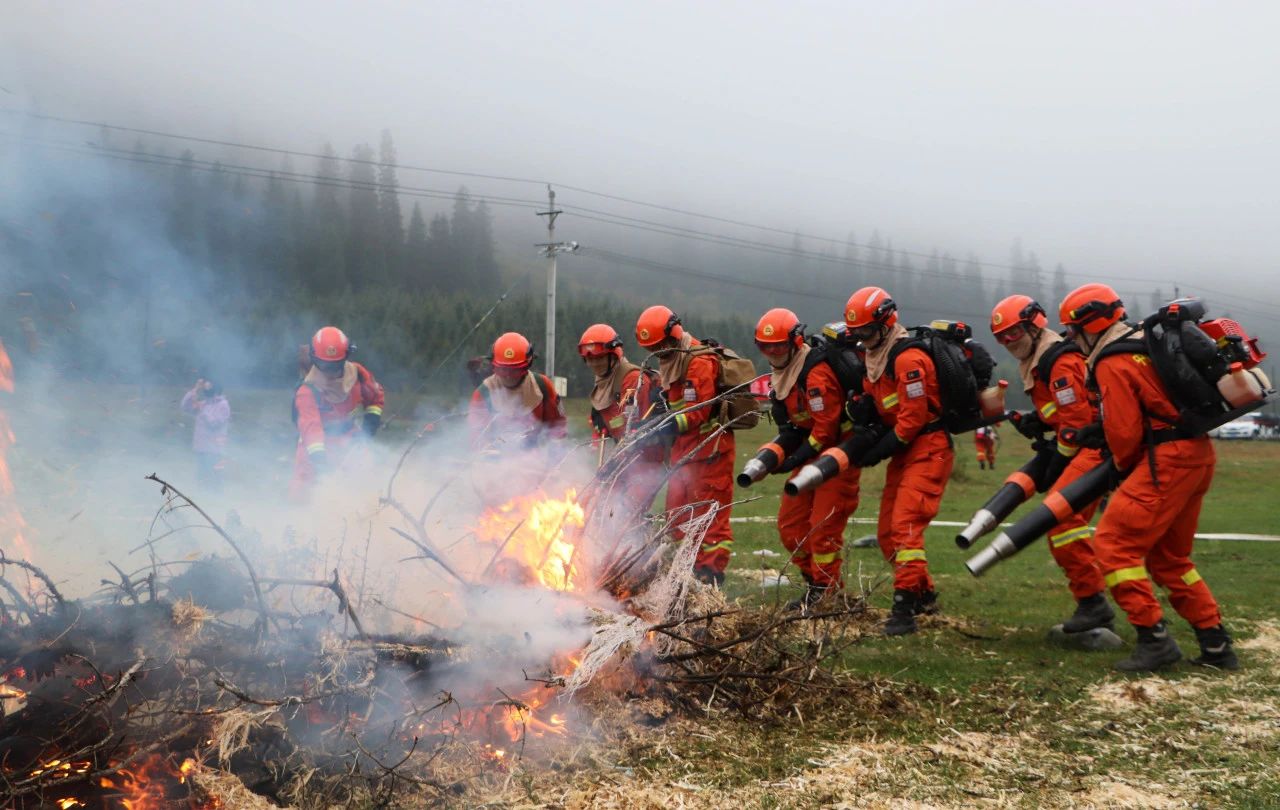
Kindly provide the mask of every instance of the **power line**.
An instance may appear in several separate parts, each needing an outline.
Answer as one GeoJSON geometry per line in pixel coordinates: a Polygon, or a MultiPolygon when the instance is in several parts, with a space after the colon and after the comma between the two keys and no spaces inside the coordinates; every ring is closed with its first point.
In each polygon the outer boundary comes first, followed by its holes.
{"type": "MultiPolygon", "coordinates": [[[[396,169],[526,184],[551,185],[605,199],[765,232],[794,236],[835,245],[853,246],[874,250],[883,250],[887,248],[859,242],[822,236],[690,210],[682,209],[578,186],[524,177],[445,169],[407,164],[395,164],[396,169]]],[[[103,129],[276,154],[378,166],[384,165],[376,161],[251,144],[240,142],[56,116],[11,109],[0,109],[1,113],[66,124],[97,127],[103,129]]],[[[1027,269],[1015,265],[970,259],[985,268],[1021,271],[1027,269]]],[[[927,259],[934,258],[932,253],[899,249],[896,253],[927,259]]],[[[603,214],[622,219],[634,219],[623,215],[580,208],[585,212],[603,214]]],[[[1114,280],[1138,283],[1152,283],[1143,279],[1130,279],[1108,276],[1114,280]]],[[[1076,278],[1093,279],[1095,274],[1063,273],[1076,278]]],[[[716,236],[730,241],[737,238],[722,234],[716,236]]],[[[770,245],[781,250],[790,250],[783,245],[770,245]]],[[[647,222],[670,228],[679,227],[647,222]]],[[[634,220],[642,225],[646,220],[634,220]]]]}
{"type": "MultiPolygon", "coordinates": [[[[863,259],[848,259],[785,246],[688,228],[581,206],[565,205],[565,209],[584,219],[611,225],[784,257],[797,257],[864,270],[878,269],[925,278],[957,280],[959,275],[863,259]]],[[[198,159],[157,155],[88,142],[84,144],[62,141],[44,142],[25,136],[0,132],[4,136],[58,151],[168,167],[186,167],[207,172],[340,188],[385,191],[388,187],[380,183],[198,159]]],[[[123,131],[266,152],[373,166],[384,165],[376,161],[319,154],[127,127],[7,110],[0,111],[39,119],[123,131]]],[[[560,187],[602,197],[749,227],[755,225],[643,202],[578,187],[564,185],[560,187]]],[[[468,193],[471,199],[503,206],[537,209],[542,201],[494,195],[468,193]]],[[[451,200],[456,198],[456,191],[397,185],[393,190],[408,197],[451,200]]],[[[396,165],[397,169],[480,177],[513,182],[541,182],[527,179],[421,167],[396,165]]],[[[1280,313],[1267,313],[1233,304],[1229,309],[1267,319],[1276,319],[1280,313]]],[[[1020,269],[1013,266],[968,259],[964,263],[991,268],[1020,269]]],[[[1185,284],[1189,289],[1203,289],[1208,295],[1244,301],[1249,299],[1185,284]]],[[[926,256],[917,252],[871,247],[870,249],[911,256],[926,256]]],[[[1115,282],[1153,284],[1148,279],[1109,277],[1115,282]]],[[[837,244],[859,244],[820,237],[810,237],[837,244]]],[[[731,283],[757,287],[761,285],[725,278],[731,283]]],[[[783,229],[758,226],[763,230],[786,233],[783,229]]],[[[1265,302],[1249,301],[1253,306],[1272,306],[1265,302]]],[[[926,254],[930,261],[943,258],[936,254],[926,254]]],[[[1093,278],[1084,274],[1063,273],[1082,278],[1093,278]]]]}

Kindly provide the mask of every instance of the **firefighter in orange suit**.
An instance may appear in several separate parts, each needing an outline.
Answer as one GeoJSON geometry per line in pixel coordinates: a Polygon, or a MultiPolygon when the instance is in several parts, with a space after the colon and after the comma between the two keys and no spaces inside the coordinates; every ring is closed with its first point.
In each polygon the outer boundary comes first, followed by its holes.
{"type": "Polygon", "coordinates": [[[1208,436],[1187,434],[1176,428],[1179,412],[1145,353],[1107,351],[1108,345],[1139,334],[1125,319],[1124,305],[1114,290],[1105,284],[1087,284],[1068,294],[1060,306],[1060,317],[1070,336],[1085,354],[1100,398],[1103,431],[1116,466],[1125,476],[1112,496],[1095,532],[1094,546],[1107,586],[1137,632],[1137,644],[1131,656],[1116,663],[1116,668],[1127,671],[1153,671],[1173,664],[1183,656],[1166,625],[1151,582],[1166,588],[1172,608],[1193,626],[1202,653],[1191,663],[1233,670],[1240,666],[1214,597],[1190,558],[1202,502],[1214,478],[1215,454],[1208,436]]]}
{"type": "MultiPolygon", "coordinates": [[[[657,381],[651,373],[632,363],[624,356],[622,341],[616,330],[606,324],[594,324],[585,330],[578,343],[579,354],[594,376],[594,383],[590,397],[591,409],[589,416],[593,439],[597,444],[603,457],[605,443],[609,440],[620,442],[628,430],[660,410],[660,396],[657,381]]],[[[647,510],[662,480],[663,449],[659,446],[650,446],[641,451],[640,456],[625,469],[619,487],[621,493],[637,511],[647,510]]]]}
{"type": "Polygon", "coordinates": [[[671,439],[670,461],[674,469],[667,483],[666,509],[672,510],[698,503],[705,504],[691,509],[688,519],[697,519],[713,506],[718,508],[704,537],[695,562],[695,574],[701,581],[719,586],[723,584],[733,541],[730,519],[735,458],[735,442],[732,432],[721,429],[716,414],[718,403],[706,404],[716,397],[721,362],[712,351],[696,351],[702,344],[684,329],[678,316],[666,306],[651,306],[640,315],[636,327],[638,345],[659,357],[659,383],[670,409],[677,413],[663,419],[660,439],[671,439]]]}
{"type": "Polygon", "coordinates": [[[380,427],[384,403],[384,390],[366,367],[348,358],[354,348],[345,334],[336,327],[326,326],[316,332],[310,342],[311,367],[295,391],[293,407],[294,419],[299,434],[290,493],[295,500],[304,500],[318,475],[342,465],[356,437],[373,437],[380,427]]]}
{"type": "MultiPolygon", "coordinates": [[[[827,362],[808,363],[812,347],[805,341],[804,326],[793,311],[777,307],[765,313],[755,327],[755,343],[770,365],[774,414],[780,431],[789,427],[807,433],[805,441],[772,472],[794,474],[821,453],[851,437],[853,425],[843,409],[848,395],[831,366],[827,362]]],[[[860,468],[850,464],[847,469],[815,488],[794,496],[782,495],[776,524],[782,545],[791,553],[791,559],[807,583],[806,592],[796,608],[810,609],[832,588],[841,588],[843,532],[859,501],[860,468]]]]}
{"type": "MultiPolygon", "coordinates": [[[[1017,481],[1018,472],[1010,480],[1023,486],[1029,496],[1031,490],[1056,492],[1102,462],[1100,449],[1079,447],[1077,436],[1099,419],[1097,409],[1086,394],[1087,370],[1083,354],[1074,344],[1047,328],[1047,315],[1039,303],[1026,295],[1012,295],[1000,301],[992,311],[990,327],[995,339],[1018,361],[1020,379],[1035,408],[1035,420],[1054,431],[1054,442],[1038,449],[1044,460],[1040,481],[1017,481]]],[[[1089,523],[1096,508],[1096,502],[1063,520],[1047,533],[1051,555],[1067,577],[1070,591],[1077,602],[1076,612],[1063,623],[1064,633],[1081,632],[1114,624],[1114,612],[1106,598],[1104,580],[1095,555],[1089,523]]]]}
{"type": "Polygon", "coordinates": [[[892,612],[882,631],[887,635],[901,635],[916,632],[916,614],[936,610],[936,593],[925,555],[924,530],[939,511],[941,498],[954,463],[954,452],[949,435],[940,423],[941,401],[935,364],[927,352],[915,347],[894,352],[894,345],[909,338],[909,332],[898,322],[897,305],[883,288],[866,287],[854,292],[844,308],[847,334],[865,348],[866,378],[864,385],[888,431],[857,463],[867,467],[889,458],[876,533],[883,554],[894,568],[894,594],[892,612]]]}
{"type": "Polygon", "coordinates": [[[994,425],[981,426],[974,430],[974,439],[976,454],[980,469],[995,469],[996,451],[998,440],[998,434],[994,425]]]}
{"type": "Polygon", "coordinates": [[[507,332],[496,339],[492,351],[492,372],[474,391],[469,404],[468,421],[476,444],[502,443],[516,441],[525,449],[540,446],[550,440],[563,439],[567,436],[567,422],[563,404],[548,376],[530,371],[536,355],[531,342],[518,332],[507,332]]]}

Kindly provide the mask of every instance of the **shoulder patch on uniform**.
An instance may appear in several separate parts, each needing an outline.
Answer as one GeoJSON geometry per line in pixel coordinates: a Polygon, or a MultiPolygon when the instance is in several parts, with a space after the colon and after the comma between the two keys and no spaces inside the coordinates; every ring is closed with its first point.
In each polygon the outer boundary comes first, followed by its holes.
{"type": "Polygon", "coordinates": [[[821,389],[819,388],[816,387],[808,389],[808,394],[810,397],[821,396],[821,389]]]}
{"type": "Polygon", "coordinates": [[[1068,387],[1071,383],[1067,377],[1062,377],[1052,381],[1052,388],[1056,390],[1068,387]]]}
{"type": "Polygon", "coordinates": [[[905,379],[908,381],[912,381],[916,380],[921,379],[922,375],[922,370],[917,368],[918,369],[912,369],[906,374],[905,379]]]}

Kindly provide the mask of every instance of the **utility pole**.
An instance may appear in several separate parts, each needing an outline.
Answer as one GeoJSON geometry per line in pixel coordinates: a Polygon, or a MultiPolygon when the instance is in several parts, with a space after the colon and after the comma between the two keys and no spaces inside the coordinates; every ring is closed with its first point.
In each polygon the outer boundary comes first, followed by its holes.
{"type": "Polygon", "coordinates": [[[556,217],[563,212],[555,208],[555,192],[548,184],[549,209],[544,212],[536,212],[537,216],[547,216],[548,242],[536,244],[548,259],[545,346],[545,374],[554,381],[555,375],[555,340],[557,257],[560,253],[573,252],[578,249],[578,242],[556,242],[554,234],[556,217]]]}

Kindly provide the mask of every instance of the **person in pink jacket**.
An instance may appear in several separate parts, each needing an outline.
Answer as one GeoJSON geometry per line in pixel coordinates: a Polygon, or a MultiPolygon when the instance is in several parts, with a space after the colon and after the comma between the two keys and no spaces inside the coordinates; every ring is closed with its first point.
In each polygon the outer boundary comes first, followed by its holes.
{"type": "Polygon", "coordinates": [[[221,386],[213,381],[201,378],[184,396],[181,403],[181,410],[195,417],[192,444],[197,460],[197,481],[215,490],[222,487],[223,460],[226,448],[231,412],[227,398],[222,393],[221,386]]]}

